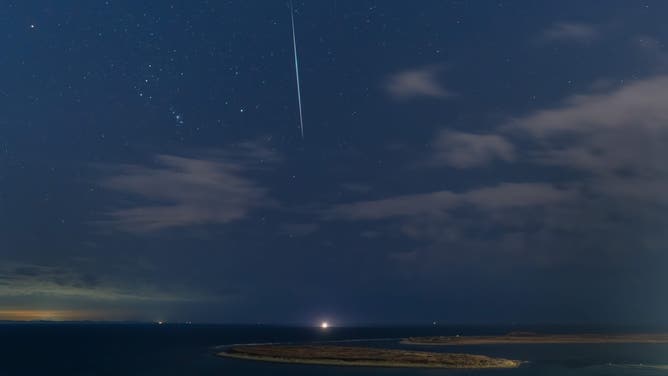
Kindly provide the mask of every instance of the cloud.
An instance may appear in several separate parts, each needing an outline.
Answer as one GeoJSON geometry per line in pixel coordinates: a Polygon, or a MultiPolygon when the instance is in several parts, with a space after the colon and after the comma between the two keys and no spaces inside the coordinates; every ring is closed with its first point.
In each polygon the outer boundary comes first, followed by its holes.
{"type": "Polygon", "coordinates": [[[11,298],[26,297],[47,297],[51,300],[56,299],[80,299],[92,301],[145,301],[162,302],[194,301],[203,297],[190,293],[178,293],[162,291],[145,286],[140,288],[136,283],[124,288],[113,284],[97,275],[89,273],[80,273],[71,268],[30,264],[24,264],[6,263],[0,270],[0,298],[7,300],[11,298]]]}
{"type": "Polygon", "coordinates": [[[648,65],[648,68],[653,71],[665,73],[668,67],[668,54],[664,48],[664,44],[658,39],[648,35],[640,35],[633,37],[632,42],[639,53],[643,62],[648,65]]]}
{"type": "Polygon", "coordinates": [[[21,321],[34,321],[38,320],[59,321],[98,320],[122,320],[127,319],[129,313],[111,309],[98,310],[58,309],[0,309],[0,320],[21,321]]]}
{"type": "Polygon", "coordinates": [[[493,134],[477,134],[449,131],[445,130],[440,132],[433,143],[434,152],[432,158],[433,163],[439,165],[447,165],[462,169],[483,166],[495,160],[512,161],[515,159],[515,149],[513,145],[502,136],[493,134]]]}
{"type": "Polygon", "coordinates": [[[447,98],[455,94],[445,88],[439,83],[437,75],[443,68],[430,66],[421,68],[399,72],[389,77],[384,85],[387,92],[396,99],[408,99],[418,97],[447,98]]]}
{"type": "Polygon", "coordinates": [[[495,186],[479,188],[465,192],[462,196],[466,202],[483,209],[489,210],[540,206],[549,205],[562,204],[566,202],[572,202],[577,199],[578,193],[571,188],[558,188],[551,184],[543,183],[502,183],[495,186]]]}
{"type": "Polygon", "coordinates": [[[402,216],[414,216],[432,213],[437,214],[447,209],[454,207],[459,201],[458,195],[449,191],[439,191],[427,193],[397,196],[379,200],[361,201],[353,203],[339,205],[326,212],[326,217],[331,218],[341,218],[353,220],[362,220],[379,219],[402,216]]]}
{"type": "Polygon", "coordinates": [[[593,25],[583,23],[565,22],[557,22],[542,32],[541,37],[542,41],[564,41],[568,42],[571,41],[581,43],[586,43],[591,42],[600,38],[600,31],[593,25]]]}
{"type": "Polygon", "coordinates": [[[640,127],[644,130],[665,129],[668,118],[668,109],[665,105],[665,101],[668,97],[668,76],[658,76],[625,84],[608,92],[600,93],[574,95],[566,99],[561,106],[535,111],[526,116],[510,120],[512,125],[522,129],[537,137],[543,138],[568,132],[583,135],[590,134],[595,131],[601,131],[640,127]]]}
{"type": "Polygon", "coordinates": [[[533,142],[532,163],[556,166],[581,173],[580,182],[590,193],[607,199],[624,208],[626,215],[637,221],[653,213],[668,202],[668,166],[665,162],[668,158],[668,109],[665,104],[668,99],[668,76],[658,75],[612,87],[605,92],[584,93],[568,97],[560,104],[551,108],[537,110],[522,117],[512,119],[501,129],[508,134],[521,137],[533,142]]]}
{"type": "Polygon", "coordinates": [[[557,166],[587,173],[586,184],[590,190],[621,200],[629,198],[652,200],[656,202],[667,202],[664,187],[668,187],[668,151],[665,146],[668,142],[668,107],[664,106],[668,98],[668,76],[656,76],[626,84],[604,93],[580,94],[566,99],[560,106],[535,111],[525,116],[512,119],[503,127],[503,131],[529,137],[534,143],[533,162],[557,166]]]}
{"type": "MultiPolygon", "coordinates": [[[[373,241],[401,236],[415,240],[411,247],[397,241],[397,248],[389,247],[387,255],[397,251],[408,253],[416,266],[438,275],[441,266],[454,263],[475,265],[485,258],[498,267],[513,265],[551,266],[562,265],[620,268],[619,260],[628,260],[629,253],[648,259],[665,246],[665,211],[668,205],[668,128],[668,76],[656,75],[639,80],[600,87],[571,95],[553,105],[536,109],[525,114],[507,119],[486,134],[472,134],[448,131],[439,133],[434,144],[433,164],[464,168],[488,164],[496,160],[517,162],[492,176],[497,182],[459,191],[451,189],[391,196],[376,200],[363,200],[335,205],[323,213],[326,220],[373,221],[374,229],[381,235],[373,241]],[[507,172],[516,182],[503,182],[509,178],[499,174],[507,172]],[[540,171],[541,181],[537,181],[536,171],[540,171]],[[521,144],[522,154],[516,151],[521,144]]],[[[466,171],[467,176],[478,172],[466,171]]]]}
{"type": "MultiPolygon", "coordinates": [[[[60,259],[65,265],[54,265],[34,264],[8,261],[0,265],[0,320],[153,320],[163,318],[165,314],[187,307],[209,305],[228,301],[233,295],[199,288],[195,285],[188,285],[178,280],[178,272],[172,268],[167,279],[156,279],[156,274],[140,266],[137,270],[128,270],[107,264],[97,266],[91,269],[92,264],[60,259]]],[[[137,260],[133,260],[132,266],[137,269],[137,260]]]]}
{"type": "Polygon", "coordinates": [[[441,216],[460,207],[468,205],[480,210],[495,210],[557,204],[575,200],[578,195],[570,189],[561,189],[545,183],[502,183],[494,186],[478,188],[458,193],[446,190],[420,194],[402,195],[380,200],[363,201],[336,206],[326,213],[327,218],[338,218],[352,220],[373,220],[396,217],[408,217],[441,216]]]}
{"type": "Polygon", "coordinates": [[[143,233],[173,228],[207,224],[223,224],[243,219],[253,210],[261,208],[275,206],[276,202],[269,197],[267,190],[245,175],[253,170],[261,168],[265,164],[276,160],[276,156],[271,152],[253,145],[246,145],[238,150],[225,150],[206,157],[195,158],[170,155],[158,155],[154,157],[155,163],[150,165],[125,165],[116,167],[113,175],[104,178],[100,183],[105,188],[129,195],[138,199],[138,203],[132,207],[113,209],[106,214],[110,219],[101,222],[119,230],[137,233],[143,233]]]}
{"type": "Polygon", "coordinates": [[[413,273],[423,278],[440,278],[445,266],[449,270],[465,267],[500,269],[526,265],[552,265],[569,262],[582,257],[571,236],[582,230],[586,232],[578,239],[598,238],[604,230],[588,231],[601,219],[586,215],[589,211],[581,209],[583,196],[575,185],[557,186],[553,184],[536,182],[514,183],[508,182],[459,192],[442,191],[390,197],[385,199],[342,204],[330,209],[324,216],[330,220],[357,221],[373,221],[377,228],[382,228],[382,236],[376,237],[377,241],[403,237],[413,240],[412,246],[407,247],[405,242],[397,242],[397,248],[385,244],[387,261],[397,262],[398,273],[413,273]],[[570,248],[563,250],[564,244],[569,244],[570,248]],[[407,266],[409,260],[416,261],[407,266]]]}

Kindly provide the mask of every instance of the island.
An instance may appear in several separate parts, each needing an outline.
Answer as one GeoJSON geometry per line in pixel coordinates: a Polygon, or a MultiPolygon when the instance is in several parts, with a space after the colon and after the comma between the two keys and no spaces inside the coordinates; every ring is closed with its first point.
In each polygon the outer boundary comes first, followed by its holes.
{"type": "Polygon", "coordinates": [[[521,361],[490,357],[482,355],[413,351],[408,351],[397,349],[387,349],[364,347],[313,345],[244,345],[231,347],[224,351],[217,354],[220,356],[241,359],[287,363],[345,366],[396,367],[435,368],[513,368],[520,366],[521,361]]]}
{"type": "Polygon", "coordinates": [[[628,343],[668,343],[668,334],[541,334],[522,332],[513,332],[505,335],[497,336],[461,336],[463,335],[449,336],[411,337],[403,339],[400,343],[415,345],[472,345],[525,344],[597,344],[628,343]]]}

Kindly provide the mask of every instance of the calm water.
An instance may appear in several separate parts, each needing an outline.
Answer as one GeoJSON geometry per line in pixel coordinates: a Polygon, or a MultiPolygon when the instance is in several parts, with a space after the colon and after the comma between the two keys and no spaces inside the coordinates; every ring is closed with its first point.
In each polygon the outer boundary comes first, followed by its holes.
{"type": "MultiPolygon", "coordinates": [[[[315,329],[253,326],[145,325],[68,325],[0,325],[0,375],[214,375],[436,375],[668,375],[668,345],[532,345],[445,347],[413,347],[425,350],[476,353],[531,361],[528,365],[514,370],[462,371],[423,369],[382,369],[275,364],[219,358],[213,355],[215,346],[238,343],[272,342],[327,341],[350,339],[373,339],[363,345],[394,347],[404,347],[391,338],[415,335],[454,334],[460,332],[471,334],[505,332],[508,328],[334,328],[325,332],[315,329]]],[[[363,342],[352,342],[357,345],[363,342]]]]}

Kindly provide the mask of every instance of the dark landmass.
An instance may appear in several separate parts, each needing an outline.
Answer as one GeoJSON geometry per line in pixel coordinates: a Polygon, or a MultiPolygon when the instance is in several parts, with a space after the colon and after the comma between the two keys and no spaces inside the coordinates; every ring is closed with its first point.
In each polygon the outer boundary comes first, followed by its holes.
{"type": "Polygon", "coordinates": [[[349,366],[401,367],[430,368],[511,368],[518,367],[521,363],[520,361],[489,357],[483,355],[455,354],[398,350],[394,349],[383,349],[363,347],[330,346],[308,345],[301,346],[293,345],[249,345],[247,346],[236,346],[217,354],[220,356],[252,360],[267,361],[289,363],[349,366]]]}
{"type": "Polygon", "coordinates": [[[422,337],[409,337],[400,342],[404,344],[423,345],[474,345],[497,344],[589,344],[622,343],[668,343],[668,334],[554,334],[544,335],[527,332],[513,332],[506,335],[500,336],[444,336],[422,337]]]}

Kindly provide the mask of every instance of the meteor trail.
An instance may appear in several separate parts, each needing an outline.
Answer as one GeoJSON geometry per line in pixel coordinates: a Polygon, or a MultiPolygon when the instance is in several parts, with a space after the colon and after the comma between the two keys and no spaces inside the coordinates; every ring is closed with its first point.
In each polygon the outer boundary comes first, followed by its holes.
{"type": "Polygon", "coordinates": [[[294,54],[294,61],[296,77],[298,102],[300,122],[300,129],[302,140],[304,137],[303,119],[302,110],[302,105],[300,84],[298,59],[297,50],[295,31],[293,1],[291,0],[290,1],[291,20],[292,30],[293,48],[294,54]]]}

